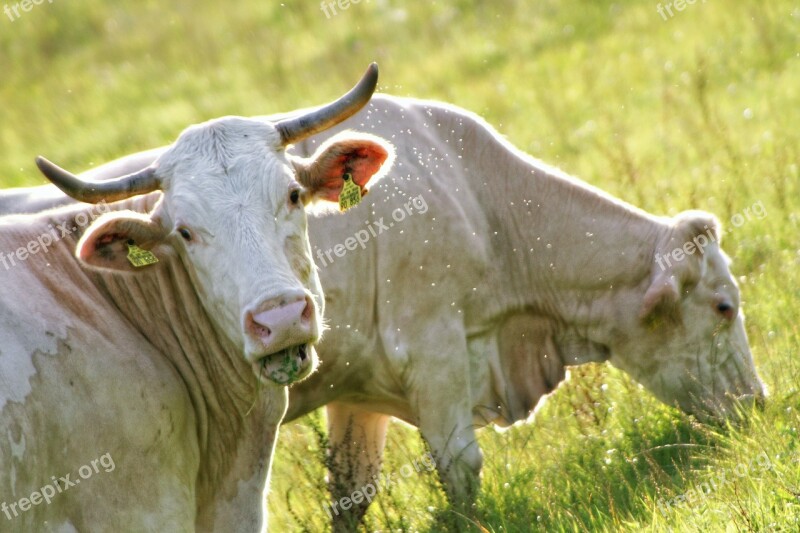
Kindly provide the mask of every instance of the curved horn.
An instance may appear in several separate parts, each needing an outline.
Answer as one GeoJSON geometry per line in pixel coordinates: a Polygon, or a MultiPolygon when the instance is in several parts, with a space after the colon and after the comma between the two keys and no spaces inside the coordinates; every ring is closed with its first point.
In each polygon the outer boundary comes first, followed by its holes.
{"type": "Polygon", "coordinates": [[[333,102],[300,116],[282,120],[275,124],[280,134],[284,146],[292,143],[334,126],[350,117],[368,103],[377,85],[378,73],[378,67],[376,63],[371,63],[360,81],[346,94],[333,102]]]}
{"type": "Polygon", "coordinates": [[[98,203],[102,201],[113,202],[159,189],[161,184],[153,166],[149,166],[139,171],[111,180],[100,182],[86,182],[41,156],[37,156],[36,161],[37,166],[47,179],[69,196],[79,201],[90,203],[98,203]]]}

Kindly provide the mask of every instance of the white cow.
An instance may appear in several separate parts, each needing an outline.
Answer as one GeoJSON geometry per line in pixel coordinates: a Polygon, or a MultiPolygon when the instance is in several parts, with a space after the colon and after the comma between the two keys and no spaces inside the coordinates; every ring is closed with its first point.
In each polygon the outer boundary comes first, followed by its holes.
{"type": "Polygon", "coordinates": [[[306,206],[338,200],[347,171],[355,189],[378,179],[393,150],[387,142],[371,135],[343,134],[331,139],[309,160],[288,156],[283,147],[347,118],[369,100],[378,78],[374,64],[350,94],[318,111],[275,123],[230,116],[188,128],[154,163],[133,174],[105,182],[88,182],[41,158],[36,161],[45,176],[72,197],[95,205],[82,204],[26,216],[0,218],[0,529],[4,531],[256,531],[265,529],[265,494],[277,428],[286,410],[287,384],[303,378],[314,370],[324,302],[307,235],[306,206]]]}
{"type": "MultiPolygon", "coordinates": [[[[364,110],[339,126],[365,129],[393,141],[398,156],[391,176],[375,189],[353,216],[311,220],[309,230],[330,314],[330,331],[319,347],[323,370],[291,388],[287,421],[327,405],[330,438],[338,458],[357,457],[357,465],[339,465],[331,475],[335,526],[345,528],[365,511],[367,501],[345,510],[341,501],[368,483],[380,467],[389,417],[397,417],[417,426],[437,457],[437,465],[450,499],[463,507],[473,501],[482,460],[474,428],[491,423],[504,426],[528,419],[540,400],[563,380],[567,366],[606,361],[626,371],[662,401],[703,417],[726,417],[736,410],[738,400],[762,399],[766,393],[754,365],[744,329],[738,287],[729,270],[729,260],[719,247],[720,227],[711,214],[692,210],[671,218],[652,216],[519,152],[479,117],[453,106],[377,94],[364,110]]],[[[133,166],[152,160],[153,152],[143,152],[92,171],[108,179],[127,164],[133,166]]],[[[335,132],[336,128],[298,143],[293,152],[308,155],[335,132]]],[[[30,191],[16,193],[23,201],[30,191]]]]}

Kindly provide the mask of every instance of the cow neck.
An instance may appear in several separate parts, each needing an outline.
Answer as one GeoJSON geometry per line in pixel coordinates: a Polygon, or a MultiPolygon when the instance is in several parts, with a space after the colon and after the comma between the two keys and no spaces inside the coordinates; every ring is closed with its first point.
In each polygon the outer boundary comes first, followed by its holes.
{"type": "MultiPolygon", "coordinates": [[[[218,329],[203,307],[186,267],[177,254],[159,255],[159,264],[131,274],[108,272],[90,272],[88,276],[109,301],[152,346],[169,361],[182,380],[191,399],[197,427],[200,459],[198,502],[208,501],[224,479],[238,474],[231,469],[248,470],[251,465],[232,464],[248,453],[236,454],[244,448],[260,448],[257,453],[268,453],[264,435],[253,435],[254,428],[263,429],[265,420],[274,421],[276,426],[285,409],[285,394],[269,394],[260,390],[255,376],[239,350],[218,329]],[[245,424],[245,419],[257,422],[245,424]]],[[[112,204],[111,210],[129,209],[140,212],[150,211],[158,198],[158,193],[112,204]]],[[[80,236],[76,233],[69,244],[73,252],[80,236]]],[[[245,480],[253,476],[253,469],[242,473],[245,480]]]]}
{"type": "MultiPolygon", "coordinates": [[[[630,309],[630,302],[642,297],[651,277],[655,245],[670,227],[662,220],[530,158],[500,138],[483,139],[483,155],[478,164],[484,166],[476,176],[497,176],[488,186],[479,184],[490,229],[505,237],[493,240],[492,252],[497,255],[500,272],[490,280],[492,301],[499,309],[530,309],[550,317],[567,327],[599,331],[612,327],[614,318],[608,311],[626,301],[626,311],[638,313],[638,309],[630,309]]],[[[601,337],[587,340],[602,342],[601,337]]]]}

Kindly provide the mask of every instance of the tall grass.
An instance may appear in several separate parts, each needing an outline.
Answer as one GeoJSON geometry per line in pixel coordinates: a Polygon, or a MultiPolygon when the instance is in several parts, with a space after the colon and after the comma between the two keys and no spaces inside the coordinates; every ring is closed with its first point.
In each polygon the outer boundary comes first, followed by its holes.
{"type": "MultiPolygon", "coordinates": [[[[484,430],[479,437],[485,456],[482,490],[473,521],[451,514],[433,475],[413,476],[380,495],[367,516],[365,530],[436,531],[447,529],[483,531],[796,531],[800,525],[800,477],[798,367],[799,172],[800,7],[789,1],[695,2],[665,21],[656,11],[657,2],[552,0],[417,2],[365,0],[327,19],[317,2],[243,2],[60,1],[40,4],[13,22],[0,15],[0,173],[3,186],[43,183],[34,171],[33,157],[40,152],[73,169],[82,169],[118,156],[171,141],[185,125],[225,114],[265,114],[321,103],[343,92],[373,59],[381,63],[381,91],[450,101],[480,113],[521,148],[649,211],[667,215],[694,207],[715,212],[728,228],[723,241],[741,285],[751,344],[761,372],[771,390],[770,402],[742,428],[711,428],[662,405],[625,376],[606,366],[582,367],[551,397],[532,423],[503,432],[484,430]],[[730,220],[759,201],[767,215],[735,226],[730,220]],[[721,474],[729,481],[700,497],[687,497],[721,474]]],[[[323,418],[317,413],[282,429],[270,493],[271,526],[274,531],[320,531],[327,528],[323,418]]],[[[391,426],[385,469],[395,471],[424,452],[417,431],[397,422],[391,426]]]]}

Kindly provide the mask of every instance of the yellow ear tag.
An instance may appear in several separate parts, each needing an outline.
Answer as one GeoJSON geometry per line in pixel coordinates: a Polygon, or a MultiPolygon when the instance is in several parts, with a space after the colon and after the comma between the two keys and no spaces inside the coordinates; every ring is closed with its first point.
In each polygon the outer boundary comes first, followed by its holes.
{"type": "Polygon", "coordinates": [[[129,240],[127,244],[128,249],[128,253],[127,257],[129,261],[133,266],[138,268],[154,264],[160,260],[151,252],[138,247],[132,240],[129,240]]]}
{"type": "Polygon", "coordinates": [[[353,182],[351,173],[345,173],[343,176],[344,184],[339,197],[339,205],[341,211],[345,211],[359,204],[362,198],[360,187],[353,182]]]}

